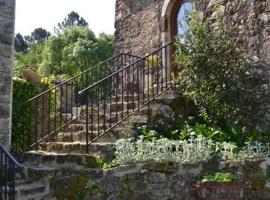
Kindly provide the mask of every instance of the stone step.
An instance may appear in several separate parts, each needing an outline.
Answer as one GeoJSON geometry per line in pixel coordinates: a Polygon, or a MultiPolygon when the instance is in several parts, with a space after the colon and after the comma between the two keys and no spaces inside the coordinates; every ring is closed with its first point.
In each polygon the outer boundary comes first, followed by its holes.
{"type": "MultiPolygon", "coordinates": [[[[21,159],[20,159],[23,165],[33,167],[44,167],[60,169],[61,168],[70,169],[74,169],[79,170],[85,168],[91,168],[96,167],[96,165],[98,161],[96,157],[86,154],[70,154],[52,153],[41,151],[30,151],[32,152],[27,152],[21,155],[21,159]]],[[[21,179],[22,183],[23,185],[23,179],[21,179]]]]}
{"type": "MultiPolygon", "coordinates": [[[[46,142],[48,143],[44,143],[40,144],[40,146],[41,150],[49,152],[60,153],[67,154],[71,153],[76,154],[85,154],[86,152],[86,143],[80,142],[46,142]]],[[[103,142],[99,142],[101,143],[94,143],[88,146],[89,148],[89,155],[103,157],[107,155],[105,154],[113,154],[115,150],[115,143],[103,142]]]]}
{"type": "Polygon", "coordinates": [[[37,183],[35,182],[31,184],[22,185],[20,186],[16,186],[16,199],[25,200],[36,199],[34,200],[42,199],[42,195],[48,194],[47,193],[47,189],[45,185],[41,183],[37,183]]]}
{"type": "Polygon", "coordinates": [[[16,188],[18,186],[19,186],[33,183],[34,181],[29,179],[21,178],[17,178],[15,181],[16,188]]]}
{"type": "MultiPolygon", "coordinates": [[[[138,95],[136,94],[132,95],[134,94],[126,94],[122,95],[121,93],[116,96],[111,97],[111,101],[114,102],[122,102],[122,100],[125,102],[137,101],[138,99],[138,95]]],[[[143,96],[141,93],[139,96],[140,99],[143,99],[143,96]]],[[[145,99],[146,97],[146,95],[144,95],[145,99]]]]}
{"type": "MultiPolygon", "coordinates": [[[[57,138],[56,137],[57,142],[85,142],[86,140],[86,132],[84,131],[80,131],[76,132],[68,132],[58,133],[57,138]]],[[[120,131],[112,130],[111,131],[107,133],[103,136],[103,142],[116,142],[117,140],[121,138],[120,134],[120,131]],[[113,141],[112,140],[113,138],[113,141]]],[[[95,138],[102,134],[104,131],[104,130],[101,126],[99,131],[93,131],[89,130],[89,139],[92,138],[94,139],[95,138]]]]}

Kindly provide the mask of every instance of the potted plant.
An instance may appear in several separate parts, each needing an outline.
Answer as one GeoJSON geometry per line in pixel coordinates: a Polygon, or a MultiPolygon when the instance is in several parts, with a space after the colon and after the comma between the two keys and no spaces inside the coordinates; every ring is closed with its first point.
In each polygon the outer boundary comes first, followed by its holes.
{"type": "Polygon", "coordinates": [[[200,199],[204,200],[239,200],[243,198],[243,185],[240,181],[239,178],[231,173],[217,172],[218,173],[203,176],[202,180],[197,182],[196,187],[197,193],[200,199]]]}

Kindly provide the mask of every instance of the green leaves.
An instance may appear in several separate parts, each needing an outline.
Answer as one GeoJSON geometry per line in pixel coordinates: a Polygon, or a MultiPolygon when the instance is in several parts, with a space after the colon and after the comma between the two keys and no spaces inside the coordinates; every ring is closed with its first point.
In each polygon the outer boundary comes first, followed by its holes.
{"type": "Polygon", "coordinates": [[[33,126],[34,111],[35,105],[31,104],[26,104],[22,105],[24,102],[38,94],[38,87],[35,85],[22,79],[14,78],[13,81],[13,89],[12,122],[12,149],[17,151],[16,152],[23,150],[26,146],[23,145],[29,144],[31,143],[34,135],[33,133],[34,125],[33,126]]]}
{"type": "Polygon", "coordinates": [[[57,36],[53,36],[36,44],[31,45],[27,53],[15,53],[15,71],[18,76],[21,71],[27,68],[31,65],[43,76],[62,76],[59,78],[69,78],[105,60],[113,55],[113,45],[114,37],[103,33],[97,38],[94,33],[86,27],[71,27],[64,28],[64,32],[59,33],[57,36]]]}
{"type": "Polygon", "coordinates": [[[212,121],[220,125],[226,121],[228,121],[241,129],[245,126],[250,126],[251,129],[255,127],[252,123],[252,112],[254,109],[254,100],[253,96],[248,88],[247,79],[245,72],[248,66],[243,62],[243,58],[238,50],[237,41],[233,30],[229,30],[225,23],[221,18],[215,27],[209,21],[202,22],[196,13],[192,13],[191,18],[188,25],[189,29],[185,34],[179,36],[177,43],[176,63],[181,67],[181,73],[179,74],[178,81],[184,93],[190,97],[195,102],[199,109],[205,110],[205,116],[212,121]]]}
{"type": "Polygon", "coordinates": [[[203,176],[202,181],[202,182],[211,183],[228,183],[235,182],[239,180],[239,178],[231,173],[228,173],[218,172],[216,173],[211,175],[207,175],[203,176]]]}

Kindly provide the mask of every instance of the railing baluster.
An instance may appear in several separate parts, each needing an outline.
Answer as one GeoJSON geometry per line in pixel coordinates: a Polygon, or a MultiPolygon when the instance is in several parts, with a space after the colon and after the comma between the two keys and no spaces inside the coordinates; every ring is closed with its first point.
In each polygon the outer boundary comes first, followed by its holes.
{"type": "Polygon", "coordinates": [[[48,130],[46,134],[46,135],[50,133],[51,126],[50,119],[51,105],[51,92],[49,92],[48,97],[48,112],[47,116],[48,124],[48,130]]]}
{"type": "MultiPolygon", "coordinates": [[[[38,117],[39,109],[38,104],[39,106],[38,101],[38,97],[35,102],[35,106],[36,110],[35,115],[35,123],[36,121],[35,126],[35,142],[37,142],[39,138],[38,137],[39,128],[38,125],[39,124],[38,120],[39,122],[38,117]]],[[[36,150],[38,150],[38,146],[36,145],[35,144],[36,150]]]]}
{"type": "Polygon", "coordinates": [[[163,77],[163,53],[162,55],[163,50],[161,50],[160,53],[160,68],[161,74],[160,72],[161,82],[161,92],[165,91],[164,90],[164,85],[163,87],[164,82],[163,77]]]}
{"type": "Polygon", "coordinates": [[[66,111],[65,118],[65,123],[67,123],[68,119],[68,93],[67,95],[68,91],[68,83],[66,83],[65,86],[66,86],[65,89],[65,113],[66,111]]]}
{"type": "Polygon", "coordinates": [[[11,190],[11,199],[14,200],[15,200],[15,193],[16,195],[15,186],[15,165],[12,163],[12,170],[10,171],[14,172],[14,173],[12,173],[11,187],[10,192],[11,190]]]}
{"type": "Polygon", "coordinates": [[[103,100],[103,131],[105,131],[106,127],[105,129],[106,117],[106,102],[107,96],[106,98],[107,88],[106,89],[107,82],[104,82],[103,85],[104,90],[104,94],[102,95],[104,95],[103,100]]]}
{"type": "Polygon", "coordinates": [[[3,197],[3,185],[4,181],[3,174],[3,153],[4,152],[0,151],[0,188],[1,200],[3,197]]]}
{"type": "Polygon", "coordinates": [[[99,85],[97,85],[97,105],[98,109],[97,109],[98,123],[98,137],[100,134],[100,104],[99,89],[99,85]]]}
{"type": "Polygon", "coordinates": [[[63,111],[63,107],[62,100],[63,93],[62,89],[63,91],[62,86],[61,84],[60,91],[60,109],[59,114],[60,112],[60,128],[62,125],[62,121],[63,113],[62,115],[63,111]]]}
{"type": "Polygon", "coordinates": [[[45,113],[44,115],[45,111],[45,95],[42,95],[42,105],[41,120],[41,124],[42,128],[41,133],[42,139],[44,136],[44,117],[45,113]]]}
{"type": "Polygon", "coordinates": [[[168,84],[168,74],[167,70],[168,66],[167,57],[167,45],[165,48],[165,74],[166,88],[167,90],[168,84]]]}
{"type": "Polygon", "coordinates": [[[135,71],[134,72],[135,68],[135,64],[133,64],[132,67],[132,99],[133,111],[134,113],[135,108],[134,103],[135,105],[135,93],[134,95],[135,87],[135,75],[134,77],[135,71]]]}
{"type": "Polygon", "coordinates": [[[89,138],[89,103],[88,94],[87,92],[86,99],[86,154],[90,153],[89,152],[89,147],[88,149],[89,140],[88,142],[89,138]]]}
{"type": "MultiPolygon", "coordinates": [[[[93,128],[94,124],[94,97],[92,97],[91,100],[91,142],[94,137],[94,126],[93,128]]],[[[91,94],[90,92],[91,96],[95,93],[93,91],[95,90],[94,89],[90,90],[91,94]]]]}
{"type": "MultiPolygon", "coordinates": [[[[124,71],[122,71],[121,76],[121,88],[122,92],[121,90],[122,98],[121,96],[122,100],[121,98],[122,104],[122,110],[121,119],[125,118],[124,117],[124,71]]],[[[121,66],[123,66],[123,59],[121,62],[121,66]]],[[[128,107],[128,102],[127,105],[128,107]]]]}
{"type": "Polygon", "coordinates": [[[7,158],[8,157],[4,156],[4,181],[5,187],[4,185],[5,189],[4,194],[4,199],[7,199],[7,186],[8,182],[7,173],[8,175],[7,166],[7,158]]]}
{"type": "Polygon", "coordinates": [[[16,168],[20,169],[21,171],[22,167],[12,156],[5,148],[5,147],[0,144],[0,199],[3,200],[15,200],[15,178],[16,168]]]}

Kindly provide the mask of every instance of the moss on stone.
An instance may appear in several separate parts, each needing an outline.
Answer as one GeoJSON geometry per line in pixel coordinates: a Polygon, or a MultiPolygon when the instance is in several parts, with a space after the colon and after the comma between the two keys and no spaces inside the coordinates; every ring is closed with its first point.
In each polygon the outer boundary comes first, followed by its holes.
{"type": "Polygon", "coordinates": [[[75,176],[73,177],[52,179],[51,187],[54,191],[55,196],[58,200],[59,199],[76,200],[83,199],[86,193],[86,189],[88,181],[88,179],[84,177],[80,176],[75,176]]]}

